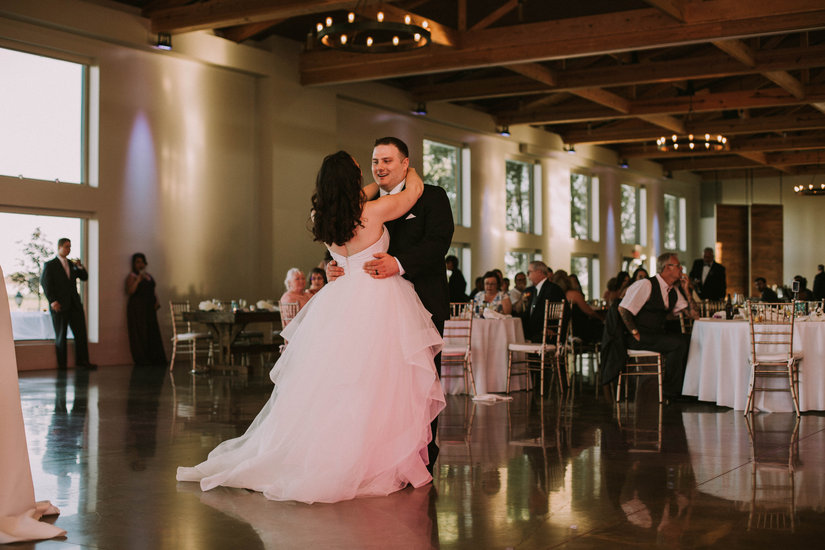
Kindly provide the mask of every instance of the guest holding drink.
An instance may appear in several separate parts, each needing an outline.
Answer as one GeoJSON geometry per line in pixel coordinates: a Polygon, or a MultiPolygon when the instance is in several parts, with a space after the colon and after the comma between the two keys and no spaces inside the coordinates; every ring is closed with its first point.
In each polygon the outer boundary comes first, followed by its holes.
{"type": "Polygon", "coordinates": [[[475,311],[481,311],[486,308],[490,308],[499,313],[509,315],[512,313],[512,305],[508,294],[501,290],[499,280],[496,274],[492,271],[488,271],[483,277],[484,291],[476,294],[473,299],[474,307],[475,311]]]}
{"type": "Polygon", "coordinates": [[[303,272],[297,268],[292,268],[288,270],[284,283],[287,290],[280,298],[280,302],[285,303],[299,303],[299,310],[308,302],[311,296],[305,289],[306,285],[306,278],[303,272]]]}
{"type": "Polygon", "coordinates": [[[131,270],[126,279],[125,288],[128,295],[127,314],[127,320],[130,348],[134,364],[138,366],[151,365],[166,365],[166,358],[163,343],[156,312],[160,307],[155,291],[156,283],[153,277],[146,271],[147,263],[146,256],[142,253],[134,253],[131,259],[131,270]]]}

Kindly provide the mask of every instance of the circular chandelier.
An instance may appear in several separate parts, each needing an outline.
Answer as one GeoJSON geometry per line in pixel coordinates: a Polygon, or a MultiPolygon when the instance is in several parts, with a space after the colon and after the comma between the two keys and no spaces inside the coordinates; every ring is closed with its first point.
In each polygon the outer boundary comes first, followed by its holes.
{"type": "Polygon", "coordinates": [[[812,183],[807,186],[802,185],[794,186],[794,190],[797,195],[825,195],[825,183],[822,183],[819,187],[815,187],[812,183]]]}
{"type": "Polygon", "coordinates": [[[715,137],[708,133],[703,135],[696,136],[692,133],[685,135],[681,135],[673,134],[670,138],[663,136],[657,139],[657,149],[664,152],[671,151],[683,151],[687,152],[698,151],[704,151],[715,152],[728,150],[728,141],[726,137],[720,134],[716,135],[715,137]]]}
{"type": "Polygon", "coordinates": [[[384,53],[413,50],[427,46],[431,41],[431,35],[428,22],[424,19],[417,25],[411,15],[405,15],[403,22],[385,21],[384,13],[379,11],[376,16],[376,20],[356,20],[354,12],[348,13],[346,22],[335,23],[332,17],[327,17],[323,23],[319,22],[316,26],[317,39],[319,43],[328,48],[361,53],[384,53]]]}

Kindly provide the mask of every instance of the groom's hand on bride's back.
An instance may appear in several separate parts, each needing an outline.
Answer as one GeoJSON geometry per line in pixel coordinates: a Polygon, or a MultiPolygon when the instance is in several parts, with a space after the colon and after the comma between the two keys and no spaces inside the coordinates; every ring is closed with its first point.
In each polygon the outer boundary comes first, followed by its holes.
{"type": "Polygon", "coordinates": [[[342,267],[338,266],[335,260],[333,260],[327,264],[325,268],[327,278],[330,283],[339,277],[344,276],[344,270],[342,267]]]}

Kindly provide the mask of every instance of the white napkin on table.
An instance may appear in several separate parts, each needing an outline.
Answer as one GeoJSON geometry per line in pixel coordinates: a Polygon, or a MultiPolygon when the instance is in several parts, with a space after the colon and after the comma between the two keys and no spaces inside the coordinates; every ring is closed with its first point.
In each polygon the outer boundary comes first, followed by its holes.
{"type": "Polygon", "coordinates": [[[212,311],[218,309],[217,305],[210,301],[203,301],[199,303],[198,309],[202,311],[212,311]]]}
{"type": "Polygon", "coordinates": [[[483,318],[488,319],[501,319],[510,318],[511,316],[500,313],[490,308],[485,308],[482,314],[483,318]]]}

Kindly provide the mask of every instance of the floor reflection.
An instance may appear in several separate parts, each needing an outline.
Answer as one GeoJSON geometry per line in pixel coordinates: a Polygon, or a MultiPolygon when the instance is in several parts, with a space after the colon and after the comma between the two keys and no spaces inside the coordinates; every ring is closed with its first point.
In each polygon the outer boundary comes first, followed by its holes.
{"type": "Polygon", "coordinates": [[[176,466],[197,463],[221,440],[242,434],[273,389],[264,368],[226,376],[192,376],[188,372],[111,367],[92,372],[22,373],[20,383],[37,498],[49,498],[64,510],[56,523],[69,531],[65,546],[112,548],[430,548],[665,547],[695,548],[717,546],[757,548],[818,545],[825,529],[825,416],[807,413],[799,420],[779,413],[756,415],[749,424],[741,413],[701,403],[659,406],[655,390],[642,383],[619,408],[586,384],[565,396],[553,395],[542,403],[526,392],[513,393],[511,402],[475,403],[467,396],[449,396],[440,423],[441,452],[431,487],[405,490],[385,498],[362,499],[331,505],[269,502],[256,492],[223,488],[202,494],[196,485],[174,482],[176,466]]]}

